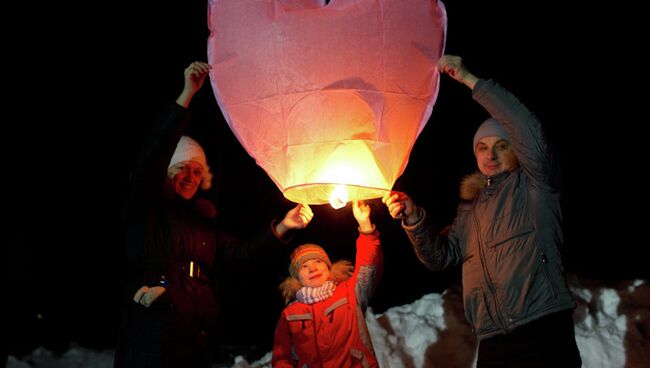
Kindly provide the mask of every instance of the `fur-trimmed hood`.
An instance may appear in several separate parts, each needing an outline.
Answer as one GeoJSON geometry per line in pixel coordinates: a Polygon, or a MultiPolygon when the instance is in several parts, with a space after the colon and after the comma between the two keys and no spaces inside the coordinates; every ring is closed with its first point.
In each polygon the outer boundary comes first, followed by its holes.
{"type": "Polygon", "coordinates": [[[164,196],[166,200],[170,202],[177,201],[180,205],[185,206],[190,208],[202,217],[210,218],[212,219],[217,217],[218,213],[216,207],[211,201],[196,194],[193,198],[188,200],[183,198],[175,192],[171,179],[165,180],[164,189],[164,196]]]}
{"type": "MultiPolygon", "coordinates": [[[[350,261],[344,260],[340,260],[333,264],[330,270],[330,280],[331,280],[338,284],[350,278],[354,271],[354,266],[350,261]]],[[[279,288],[285,303],[288,304],[295,299],[295,295],[302,286],[299,280],[293,276],[289,276],[280,284],[279,288]]]]}
{"type": "Polygon", "coordinates": [[[486,187],[487,181],[485,175],[478,171],[474,173],[466,176],[461,180],[460,191],[460,198],[466,201],[470,201],[478,197],[480,191],[486,187]]]}
{"type": "Polygon", "coordinates": [[[460,199],[467,201],[471,201],[477,198],[481,192],[488,186],[495,187],[507,177],[513,173],[517,166],[512,170],[507,170],[494,176],[487,177],[479,171],[466,176],[461,180],[460,193],[460,199]]]}
{"type": "Polygon", "coordinates": [[[199,214],[204,217],[211,218],[215,218],[217,215],[217,210],[212,202],[204,198],[198,198],[193,201],[193,206],[195,211],[199,214]]]}

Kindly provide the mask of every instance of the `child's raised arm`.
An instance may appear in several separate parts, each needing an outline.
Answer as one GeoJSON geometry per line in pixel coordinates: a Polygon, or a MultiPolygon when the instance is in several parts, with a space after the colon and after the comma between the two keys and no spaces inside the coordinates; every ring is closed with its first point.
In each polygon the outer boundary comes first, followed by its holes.
{"type": "Polygon", "coordinates": [[[359,231],[364,234],[371,234],[374,230],[374,226],[370,219],[371,208],[363,201],[354,200],[352,204],[353,213],[355,218],[359,224],[359,231]]]}

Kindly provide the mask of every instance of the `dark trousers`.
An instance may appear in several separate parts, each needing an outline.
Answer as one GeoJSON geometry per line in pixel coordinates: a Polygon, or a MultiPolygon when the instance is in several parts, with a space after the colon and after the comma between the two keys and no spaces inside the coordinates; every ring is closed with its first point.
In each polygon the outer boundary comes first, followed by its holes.
{"type": "Polygon", "coordinates": [[[516,367],[537,368],[554,367],[581,368],[581,360],[579,351],[576,345],[572,310],[567,310],[548,315],[517,328],[509,334],[496,336],[480,341],[478,357],[477,368],[516,367]]]}
{"type": "Polygon", "coordinates": [[[177,310],[154,304],[151,308],[146,308],[134,303],[127,308],[123,320],[123,324],[115,353],[114,368],[208,368],[212,366],[213,355],[216,343],[215,337],[212,329],[201,329],[208,324],[200,324],[195,315],[175,313],[177,310]]]}

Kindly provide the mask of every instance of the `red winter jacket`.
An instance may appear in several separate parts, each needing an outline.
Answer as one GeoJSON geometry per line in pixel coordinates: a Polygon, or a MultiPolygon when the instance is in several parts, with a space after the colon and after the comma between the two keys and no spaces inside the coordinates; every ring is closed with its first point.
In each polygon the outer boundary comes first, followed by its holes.
{"type": "Polygon", "coordinates": [[[360,234],[357,240],[355,271],[351,277],[337,285],[333,296],[324,301],[308,305],[295,300],[284,309],[276,327],[272,363],[273,368],[286,367],[330,367],[334,368],[349,367],[378,367],[378,365],[365,321],[365,312],[370,298],[382,273],[383,263],[383,254],[380,246],[379,235],[377,231],[368,235],[360,234]]]}

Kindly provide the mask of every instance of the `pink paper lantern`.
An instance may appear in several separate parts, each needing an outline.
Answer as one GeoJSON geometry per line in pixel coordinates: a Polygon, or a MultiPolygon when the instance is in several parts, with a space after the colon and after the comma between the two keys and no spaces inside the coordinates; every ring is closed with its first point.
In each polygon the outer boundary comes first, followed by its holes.
{"type": "Polygon", "coordinates": [[[227,122],[243,147],[269,175],[287,199],[298,203],[319,204],[333,202],[344,205],[348,199],[368,199],[380,197],[391,188],[406,167],[413,144],[430,117],[439,87],[436,64],[444,50],[447,20],[444,6],[440,1],[422,0],[333,0],[326,6],[322,0],[210,0],[208,20],[211,33],[208,42],[208,59],[212,66],[211,81],[215,96],[227,122]]]}

